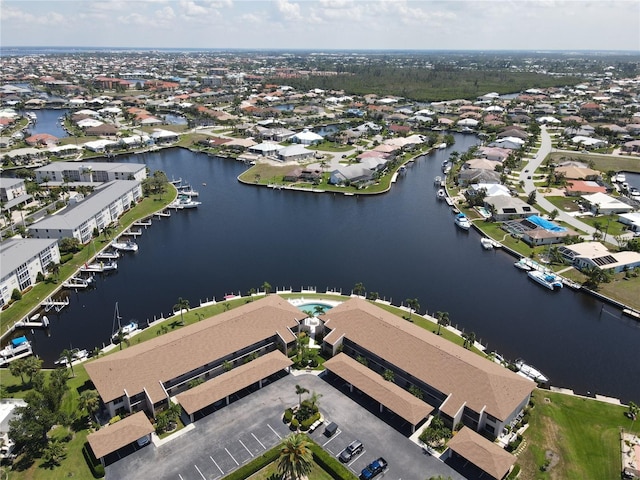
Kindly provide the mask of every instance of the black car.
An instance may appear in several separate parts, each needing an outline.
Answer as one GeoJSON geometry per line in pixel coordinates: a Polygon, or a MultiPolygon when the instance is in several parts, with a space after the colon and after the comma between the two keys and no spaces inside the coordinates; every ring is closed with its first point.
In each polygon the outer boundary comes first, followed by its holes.
{"type": "Polygon", "coordinates": [[[352,457],[362,452],[363,450],[363,445],[360,441],[356,440],[351,443],[340,453],[339,458],[343,463],[350,461],[352,457]]]}

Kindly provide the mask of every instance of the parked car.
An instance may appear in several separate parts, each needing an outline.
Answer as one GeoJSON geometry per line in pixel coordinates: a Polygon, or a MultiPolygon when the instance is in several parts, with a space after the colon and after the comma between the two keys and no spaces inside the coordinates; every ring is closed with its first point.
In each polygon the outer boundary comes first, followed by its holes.
{"type": "Polygon", "coordinates": [[[380,457],[371,463],[361,471],[360,478],[364,480],[370,480],[375,477],[381,473],[387,468],[388,464],[384,458],[380,457]]]}
{"type": "Polygon", "coordinates": [[[327,425],[327,426],[324,431],[324,435],[328,437],[329,437],[333,436],[336,432],[338,428],[337,424],[333,422],[332,422],[327,425]]]}
{"type": "Polygon", "coordinates": [[[339,460],[345,463],[349,461],[356,455],[357,455],[363,451],[363,444],[359,440],[355,440],[348,445],[339,455],[339,460]]]}

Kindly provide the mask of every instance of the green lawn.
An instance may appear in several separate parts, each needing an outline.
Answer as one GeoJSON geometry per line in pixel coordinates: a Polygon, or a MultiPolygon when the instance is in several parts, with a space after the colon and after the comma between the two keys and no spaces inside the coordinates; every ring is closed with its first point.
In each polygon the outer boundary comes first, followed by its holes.
{"type": "MultiPolygon", "coordinates": [[[[277,470],[276,463],[272,463],[260,471],[250,476],[247,480],[280,480],[281,477],[278,475],[277,470]]],[[[319,466],[314,462],[312,470],[308,476],[308,480],[330,480],[333,478],[319,466]]]]}
{"type": "Polygon", "coordinates": [[[588,164],[592,162],[595,169],[605,173],[609,171],[623,171],[640,173],[640,158],[633,158],[619,157],[611,155],[589,154],[584,154],[576,152],[555,152],[550,154],[551,161],[558,163],[571,160],[576,161],[580,161],[588,164]]]}
{"type": "Polygon", "coordinates": [[[620,478],[621,465],[619,432],[621,428],[640,434],[640,422],[634,423],[624,415],[626,408],[597,401],[560,394],[538,389],[534,394],[535,407],[531,412],[529,429],[525,432],[524,437],[529,444],[517,461],[522,467],[521,479],[599,480],[620,478]],[[558,456],[559,460],[548,472],[541,472],[540,467],[545,461],[546,451],[551,451],[558,456]]]}

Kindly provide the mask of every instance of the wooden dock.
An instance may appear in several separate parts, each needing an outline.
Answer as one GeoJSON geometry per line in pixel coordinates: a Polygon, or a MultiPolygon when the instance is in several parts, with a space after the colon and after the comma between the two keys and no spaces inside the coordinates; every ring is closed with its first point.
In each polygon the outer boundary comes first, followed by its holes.
{"type": "Polygon", "coordinates": [[[68,297],[66,297],[62,300],[55,300],[51,297],[48,297],[42,304],[46,313],[53,309],[57,312],[60,312],[64,308],[70,304],[68,297]]]}

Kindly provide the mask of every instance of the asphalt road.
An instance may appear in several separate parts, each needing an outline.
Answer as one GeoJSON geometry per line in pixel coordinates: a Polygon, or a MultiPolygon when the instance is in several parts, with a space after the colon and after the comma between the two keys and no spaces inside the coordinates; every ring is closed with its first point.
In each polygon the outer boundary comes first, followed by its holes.
{"type": "Polygon", "coordinates": [[[161,446],[148,445],[106,467],[107,480],[162,480],[218,480],[277,444],[290,433],[282,418],[285,408],[298,404],[298,397],[295,393],[296,383],[322,395],[318,404],[326,422],[336,422],[340,427],[333,437],[325,437],[323,425],[311,434],[312,438],[332,455],[337,456],[353,439],[359,439],[364,445],[364,451],[346,464],[356,475],[369,463],[381,455],[389,462],[389,468],[379,477],[388,480],[420,480],[439,475],[457,480],[465,478],[439,460],[423,452],[421,448],[367,409],[344,394],[348,392],[346,388],[335,387],[315,375],[305,374],[296,376],[289,375],[211,414],[195,423],[195,428],[161,446]]]}

